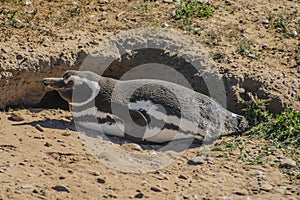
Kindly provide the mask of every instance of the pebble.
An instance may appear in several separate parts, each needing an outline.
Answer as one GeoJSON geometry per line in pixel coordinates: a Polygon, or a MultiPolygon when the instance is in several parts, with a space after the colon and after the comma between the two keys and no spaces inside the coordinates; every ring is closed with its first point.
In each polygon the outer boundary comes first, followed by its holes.
{"type": "Polygon", "coordinates": [[[4,173],[6,171],[4,169],[0,169],[0,173],[4,173]]]}
{"type": "Polygon", "coordinates": [[[161,189],[160,189],[156,187],[153,186],[149,189],[155,192],[161,192],[161,189]]]}
{"type": "Polygon", "coordinates": [[[20,187],[23,189],[28,189],[32,188],[32,185],[28,184],[24,184],[20,187]]]}
{"type": "Polygon", "coordinates": [[[203,4],[205,3],[208,4],[211,2],[208,0],[197,0],[198,3],[203,4]]]}
{"type": "Polygon", "coordinates": [[[51,147],[53,145],[47,142],[43,145],[46,147],[51,147]]]}
{"type": "Polygon", "coordinates": [[[143,151],[143,150],[140,145],[132,143],[131,145],[130,143],[130,147],[132,150],[139,151],[143,151]]]}
{"type": "Polygon", "coordinates": [[[143,198],[144,194],[140,192],[133,197],[135,198],[143,198]]]}
{"type": "Polygon", "coordinates": [[[270,23],[268,19],[264,19],[263,21],[262,19],[262,24],[267,25],[270,23]]]}
{"type": "Polygon", "coordinates": [[[249,58],[253,58],[254,59],[256,57],[255,54],[249,54],[248,56],[249,58]]]}
{"type": "Polygon", "coordinates": [[[241,191],[236,191],[233,193],[240,196],[244,196],[246,193],[247,192],[241,191]]]}
{"type": "Polygon", "coordinates": [[[233,60],[229,59],[227,61],[228,64],[235,62],[233,60]]]}
{"type": "Polygon", "coordinates": [[[96,176],[100,176],[100,173],[96,172],[91,172],[91,175],[96,176]]]}
{"type": "Polygon", "coordinates": [[[105,180],[101,178],[97,178],[97,182],[100,184],[104,184],[105,182],[105,180]]]}
{"type": "Polygon", "coordinates": [[[17,61],[18,60],[19,60],[23,59],[23,56],[19,54],[16,56],[17,61]]]}
{"type": "Polygon", "coordinates": [[[195,157],[194,157],[189,160],[188,159],[188,164],[191,165],[200,165],[204,163],[205,162],[201,157],[197,156],[195,157]]]}
{"type": "Polygon", "coordinates": [[[183,174],[182,174],[177,177],[180,179],[182,179],[187,180],[188,178],[188,176],[183,174]]]}
{"type": "Polygon", "coordinates": [[[41,132],[44,132],[43,128],[38,124],[34,127],[41,132]]]}
{"type": "Polygon", "coordinates": [[[191,198],[187,195],[183,195],[183,199],[189,199],[191,198]]]}
{"type": "Polygon", "coordinates": [[[266,191],[267,192],[273,189],[273,186],[267,183],[265,183],[261,185],[260,190],[266,191]]]}
{"type": "Polygon", "coordinates": [[[280,164],[279,167],[282,168],[292,168],[297,166],[296,162],[290,158],[285,158],[283,159],[282,159],[280,164]]]}
{"type": "Polygon", "coordinates": [[[262,44],[261,48],[262,46],[262,49],[268,49],[270,47],[266,44],[262,44]]]}
{"type": "Polygon", "coordinates": [[[163,0],[163,3],[173,3],[173,0],[163,0]]]}
{"type": "Polygon", "coordinates": [[[13,112],[9,115],[11,116],[11,120],[16,121],[23,121],[24,119],[24,117],[18,112],[13,112]]]}
{"type": "Polygon", "coordinates": [[[296,37],[298,35],[297,30],[296,32],[295,30],[291,32],[292,37],[296,37]]]}
{"type": "Polygon", "coordinates": [[[66,186],[62,185],[57,185],[51,188],[59,192],[65,192],[69,193],[70,191],[66,186]]]}
{"type": "Polygon", "coordinates": [[[176,10],[173,10],[171,14],[172,19],[173,18],[176,17],[176,10]]]}
{"type": "Polygon", "coordinates": [[[227,165],[223,165],[223,166],[225,169],[229,169],[231,168],[227,165]]]}
{"type": "Polygon", "coordinates": [[[35,188],[32,192],[36,194],[38,194],[39,193],[35,188]]]}

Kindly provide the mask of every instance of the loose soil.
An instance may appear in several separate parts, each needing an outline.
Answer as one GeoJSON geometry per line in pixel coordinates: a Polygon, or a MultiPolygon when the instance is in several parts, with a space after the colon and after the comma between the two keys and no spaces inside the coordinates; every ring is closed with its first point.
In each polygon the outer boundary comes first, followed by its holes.
{"type": "MultiPolygon", "coordinates": [[[[260,97],[270,99],[269,108],[273,113],[280,112],[287,105],[299,111],[300,103],[300,27],[299,2],[275,0],[266,2],[245,0],[241,1],[210,1],[216,10],[213,17],[206,19],[191,18],[187,20],[176,20],[171,16],[176,7],[175,3],[167,1],[112,1],[108,0],[62,1],[32,1],[32,5],[26,5],[25,1],[9,1],[1,0],[0,13],[0,62],[1,107],[10,106],[32,105],[38,102],[34,96],[44,89],[38,82],[45,76],[62,74],[65,69],[79,67],[78,58],[95,48],[104,40],[124,30],[143,27],[171,28],[187,34],[205,48],[213,58],[228,87],[228,95],[236,94],[244,100],[248,100],[244,94],[251,93],[260,97]],[[51,68],[54,73],[46,73],[51,68]],[[33,81],[29,80],[33,77],[37,78],[33,81]]],[[[294,180],[279,168],[278,162],[287,156],[279,148],[275,154],[268,157],[269,161],[263,164],[250,164],[242,160],[237,150],[225,156],[220,156],[218,152],[209,152],[203,159],[204,163],[197,165],[188,164],[189,159],[195,157],[202,148],[192,148],[184,152],[182,156],[164,168],[153,172],[137,174],[127,173],[112,169],[92,156],[85,148],[78,132],[73,130],[72,117],[68,111],[57,109],[52,110],[27,108],[16,111],[25,118],[22,122],[11,121],[10,112],[0,111],[0,199],[132,199],[136,198],[155,199],[300,199],[299,180],[294,180]]],[[[254,150],[267,143],[263,140],[243,138],[249,142],[248,147],[254,150]]],[[[130,152],[143,151],[131,144],[124,144],[120,147],[130,152]]],[[[229,103],[228,108],[234,111],[236,106],[242,106],[241,102],[229,103]]],[[[223,137],[217,143],[227,139],[223,137]]]]}

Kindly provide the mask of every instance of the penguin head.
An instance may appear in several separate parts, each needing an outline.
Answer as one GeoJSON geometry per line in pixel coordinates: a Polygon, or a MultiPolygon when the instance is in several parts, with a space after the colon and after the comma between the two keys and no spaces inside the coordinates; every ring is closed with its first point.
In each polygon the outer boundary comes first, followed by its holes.
{"type": "Polygon", "coordinates": [[[96,97],[100,90],[100,86],[98,83],[99,79],[100,81],[100,76],[92,72],[84,71],[80,71],[70,70],[65,72],[62,78],[46,78],[42,81],[44,85],[50,88],[58,91],[62,98],[69,102],[71,104],[83,104],[83,103],[93,99],[96,97]]]}

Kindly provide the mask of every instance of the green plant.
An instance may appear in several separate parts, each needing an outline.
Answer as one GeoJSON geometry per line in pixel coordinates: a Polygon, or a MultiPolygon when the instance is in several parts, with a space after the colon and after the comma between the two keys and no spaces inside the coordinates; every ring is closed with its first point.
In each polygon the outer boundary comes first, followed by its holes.
{"type": "Polygon", "coordinates": [[[149,10],[149,6],[148,2],[145,2],[140,5],[140,10],[145,11],[143,12],[148,12],[149,10]]]}
{"type": "Polygon", "coordinates": [[[272,118],[272,114],[269,113],[266,107],[267,100],[263,99],[260,99],[256,96],[254,96],[250,95],[251,99],[250,101],[246,102],[245,101],[246,106],[247,107],[243,109],[243,111],[247,120],[248,120],[250,126],[255,126],[259,124],[260,123],[269,121],[272,118]]]}
{"type": "Polygon", "coordinates": [[[74,2],[71,7],[66,9],[66,10],[69,14],[71,18],[72,17],[79,15],[80,13],[81,8],[80,7],[77,3],[74,2]]]}
{"type": "Polygon", "coordinates": [[[288,32],[287,24],[288,22],[286,17],[284,16],[280,16],[280,17],[274,20],[274,27],[278,29],[280,29],[283,34],[287,34],[288,32]]]}
{"type": "Polygon", "coordinates": [[[283,113],[278,115],[274,118],[265,123],[263,123],[253,128],[253,132],[254,136],[260,137],[263,138],[279,147],[283,147],[289,150],[295,150],[300,148],[300,112],[296,111],[292,111],[292,110],[288,108],[283,113]]]}
{"type": "Polygon", "coordinates": [[[7,111],[8,113],[13,112],[13,110],[10,106],[8,109],[7,107],[7,111]]]}
{"type": "Polygon", "coordinates": [[[244,56],[248,56],[251,52],[251,47],[252,43],[248,40],[245,39],[241,40],[241,41],[237,51],[240,55],[244,56]]]}
{"type": "Polygon", "coordinates": [[[206,3],[199,3],[195,0],[188,1],[186,0],[182,0],[178,5],[176,10],[175,11],[175,19],[188,19],[192,17],[204,18],[208,18],[213,16],[214,12],[214,8],[210,5],[206,3]]]}

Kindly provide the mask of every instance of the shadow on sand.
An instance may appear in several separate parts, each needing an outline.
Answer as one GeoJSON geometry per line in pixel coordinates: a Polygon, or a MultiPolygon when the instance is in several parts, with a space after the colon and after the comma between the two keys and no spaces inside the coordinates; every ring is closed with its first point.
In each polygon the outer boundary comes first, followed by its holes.
{"type": "MultiPolygon", "coordinates": [[[[66,130],[77,131],[91,138],[100,138],[104,140],[112,142],[117,144],[122,145],[129,143],[136,143],[129,140],[122,138],[119,137],[106,135],[104,136],[100,133],[92,130],[88,130],[84,128],[77,126],[72,122],[66,121],[67,120],[50,119],[46,119],[44,120],[40,120],[29,122],[28,122],[13,124],[13,126],[20,126],[29,125],[33,127],[35,127],[40,126],[40,127],[49,129],[66,130]]],[[[161,144],[150,143],[144,142],[141,144],[137,144],[140,145],[142,149],[146,150],[169,151],[171,150],[176,152],[180,152],[184,151],[188,148],[194,148],[202,146],[202,144],[198,143],[200,142],[194,143],[190,140],[175,140],[170,142],[161,144]]]]}

